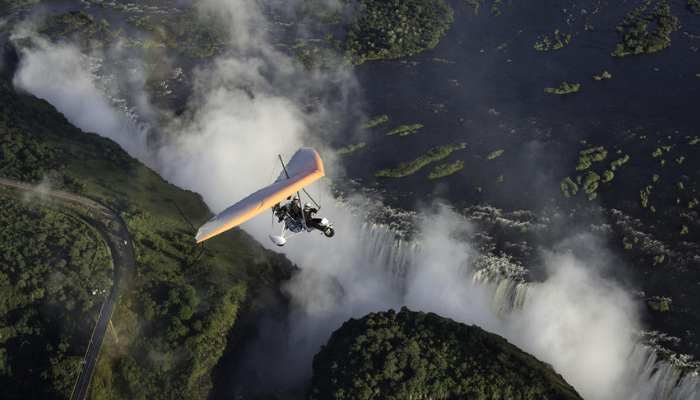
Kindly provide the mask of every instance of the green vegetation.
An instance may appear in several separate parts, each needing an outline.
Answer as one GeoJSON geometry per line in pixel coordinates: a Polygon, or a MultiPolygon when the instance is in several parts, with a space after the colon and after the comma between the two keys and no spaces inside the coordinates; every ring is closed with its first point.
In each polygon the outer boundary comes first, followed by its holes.
{"type": "Polygon", "coordinates": [[[388,136],[398,135],[399,136],[407,136],[415,133],[424,127],[424,125],[419,123],[414,124],[406,125],[401,125],[393,129],[385,134],[388,136]]]}
{"type": "Polygon", "coordinates": [[[501,8],[503,0],[493,0],[493,2],[490,9],[492,15],[497,16],[501,15],[502,13],[501,8]]]}
{"type": "Polygon", "coordinates": [[[662,313],[671,311],[672,298],[667,297],[659,296],[655,296],[647,299],[647,304],[651,310],[658,312],[662,312],[662,313]]]}
{"type": "Polygon", "coordinates": [[[133,30],[127,30],[117,26],[113,26],[104,18],[99,19],[83,11],[73,11],[48,17],[38,31],[56,42],[72,36],[85,48],[105,48],[118,40],[126,48],[136,48],[151,52],[161,49],[170,49],[182,56],[193,58],[206,58],[218,54],[223,48],[227,39],[224,29],[212,19],[197,15],[192,11],[184,13],[128,13],[129,16],[124,18],[133,30]]]}
{"type": "Polygon", "coordinates": [[[449,176],[457,172],[458,172],[464,168],[464,161],[458,160],[452,163],[446,163],[440,164],[433,168],[433,170],[429,174],[427,178],[433,180],[438,179],[449,176]]]}
{"type": "Polygon", "coordinates": [[[696,14],[700,14],[700,0],[687,0],[687,5],[689,10],[696,14]]]}
{"type": "Polygon", "coordinates": [[[551,37],[548,35],[544,35],[540,37],[538,41],[536,41],[534,45],[534,49],[541,52],[555,51],[563,48],[571,42],[572,36],[570,33],[566,34],[561,33],[557,28],[551,37]]]}
{"type": "Polygon", "coordinates": [[[578,164],[576,168],[577,171],[581,171],[589,169],[594,162],[599,162],[604,160],[607,156],[608,152],[603,146],[599,146],[580,151],[578,164]]]}
{"type": "Polygon", "coordinates": [[[578,192],[579,188],[576,182],[569,177],[567,177],[561,182],[560,187],[562,192],[567,198],[572,197],[574,197],[578,192]]]}
{"type": "Polygon", "coordinates": [[[312,383],[309,393],[309,400],[334,399],[340,400],[399,399],[557,399],[561,400],[582,398],[548,365],[529,355],[499,336],[485,331],[478,327],[461,324],[431,313],[413,312],[404,308],[398,313],[392,311],[370,314],[358,320],[351,319],[333,333],[329,341],[314,358],[312,383]]]}
{"type": "Polygon", "coordinates": [[[346,55],[354,64],[360,64],[368,60],[393,59],[417,54],[425,50],[434,48],[450,27],[453,21],[453,11],[444,0],[359,0],[355,18],[349,26],[345,44],[346,55]]]}
{"type": "Polygon", "coordinates": [[[109,41],[118,39],[120,32],[112,30],[110,24],[104,19],[96,20],[88,14],[82,11],[72,11],[64,14],[54,15],[47,18],[39,29],[39,33],[58,40],[68,37],[73,36],[84,46],[92,45],[97,47],[101,47],[109,41]]]}
{"type": "Polygon", "coordinates": [[[497,149],[499,150],[496,150],[487,155],[487,160],[493,160],[502,156],[505,151],[506,150],[501,149],[497,149]]]}
{"type": "MultiPolygon", "coordinates": [[[[255,309],[260,289],[276,290],[281,280],[289,276],[291,266],[282,256],[268,252],[242,231],[236,229],[208,242],[205,251],[194,244],[191,223],[198,226],[211,216],[200,196],[168,183],[151,170],[128,155],[114,142],[75,128],[47,102],[16,93],[8,81],[0,79],[0,136],[3,140],[0,161],[0,176],[38,182],[38,175],[44,173],[55,187],[75,192],[103,203],[120,215],[129,227],[137,263],[135,271],[125,271],[121,295],[113,316],[114,334],[107,335],[91,386],[91,397],[140,399],[205,398],[211,387],[211,371],[224,351],[227,336],[241,310],[255,309]]],[[[3,376],[7,387],[21,381],[29,387],[40,384],[41,376],[4,357],[9,366],[3,376]]],[[[40,351],[51,344],[32,337],[31,348],[40,351]]],[[[37,232],[36,242],[48,242],[51,234],[43,230],[37,232]]],[[[36,279],[37,285],[47,291],[53,281],[36,279]]],[[[2,290],[24,291],[17,281],[9,281],[10,288],[2,290]]],[[[33,305],[33,311],[26,309],[27,318],[33,318],[41,310],[33,305]]],[[[70,294],[79,309],[85,307],[80,297],[70,294]]],[[[73,367],[64,366],[55,370],[72,375],[73,367]]],[[[66,355],[75,354],[72,346],[66,355]]]]}
{"type": "Polygon", "coordinates": [[[588,171],[584,176],[583,181],[583,189],[587,196],[588,200],[594,200],[597,196],[597,191],[601,178],[598,174],[592,171],[588,171]]]}
{"type": "Polygon", "coordinates": [[[436,147],[431,149],[425,154],[414,160],[407,163],[401,163],[398,167],[382,170],[376,173],[375,176],[380,177],[399,178],[411,175],[431,163],[437,161],[439,161],[448,157],[455,151],[466,148],[466,143],[457,143],[459,144],[454,144],[436,147]]]}
{"type": "Polygon", "coordinates": [[[611,182],[614,178],[614,173],[610,170],[605,170],[603,173],[602,178],[602,182],[605,183],[611,182]]]}
{"type": "Polygon", "coordinates": [[[624,155],[623,157],[615,160],[611,162],[611,170],[614,171],[618,168],[619,168],[623,165],[628,162],[630,158],[629,155],[624,155]]]}
{"type": "Polygon", "coordinates": [[[362,142],[355,144],[351,144],[338,149],[337,154],[340,155],[348,155],[356,152],[366,147],[366,142],[362,142]]]}
{"type": "Polygon", "coordinates": [[[641,190],[640,191],[640,203],[642,207],[643,208],[647,208],[649,205],[650,195],[652,191],[653,187],[653,185],[647,185],[641,190]]]}
{"type": "Polygon", "coordinates": [[[0,190],[0,253],[0,384],[4,385],[3,398],[26,398],[29,392],[38,398],[68,398],[80,369],[80,361],[87,347],[87,340],[101,305],[111,287],[112,262],[109,250],[98,232],[84,221],[81,215],[59,209],[44,199],[25,200],[9,191],[0,190]]]}
{"type": "Polygon", "coordinates": [[[569,83],[564,81],[557,87],[548,87],[544,89],[545,93],[552,94],[561,95],[565,95],[579,92],[581,87],[581,83],[569,83]]]}
{"type": "Polygon", "coordinates": [[[592,78],[597,81],[608,80],[612,79],[613,76],[612,75],[609,71],[605,70],[603,70],[601,74],[592,76],[594,77],[592,78]]]}
{"type": "Polygon", "coordinates": [[[389,120],[389,116],[385,114],[371,118],[360,126],[364,129],[371,129],[375,127],[388,122],[389,120]]]}
{"type": "Polygon", "coordinates": [[[565,197],[575,197],[581,187],[589,201],[597,198],[597,192],[601,183],[611,183],[615,176],[614,172],[623,165],[628,162],[630,156],[626,155],[610,163],[610,169],[603,169],[601,174],[591,170],[595,163],[599,163],[605,160],[608,156],[608,152],[602,145],[585,149],[580,151],[577,165],[575,169],[581,172],[586,171],[585,174],[576,176],[575,180],[570,177],[564,178],[560,184],[560,188],[565,197]]]}
{"type": "Polygon", "coordinates": [[[679,20],[671,11],[669,0],[644,0],[643,3],[633,9],[616,28],[618,33],[622,36],[622,42],[617,44],[615,49],[611,54],[616,57],[623,57],[631,55],[649,54],[661,51],[671,45],[671,34],[680,28],[679,20]]]}
{"type": "Polygon", "coordinates": [[[323,69],[338,65],[342,60],[340,59],[336,50],[316,43],[309,44],[306,40],[299,40],[292,48],[298,61],[302,63],[307,70],[318,69],[323,69]]]}

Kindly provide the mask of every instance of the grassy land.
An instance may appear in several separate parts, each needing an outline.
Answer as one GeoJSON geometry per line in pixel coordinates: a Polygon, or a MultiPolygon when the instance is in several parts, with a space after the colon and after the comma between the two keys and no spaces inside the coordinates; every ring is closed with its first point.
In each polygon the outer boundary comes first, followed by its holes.
{"type": "Polygon", "coordinates": [[[87,346],[87,341],[100,306],[111,286],[112,266],[109,250],[97,231],[83,221],[79,215],[59,209],[40,199],[24,199],[11,192],[0,189],[0,254],[0,382],[3,386],[3,398],[68,398],[80,368],[80,362],[87,346]]]}
{"type": "Polygon", "coordinates": [[[385,114],[381,115],[379,115],[368,120],[360,126],[364,129],[371,129],[380,125],[387,123],[389,120],[389,116],[385,114]]]}
{"type": "Polygon", "coordinates": [[[431,313],[412,312],[404,308],[398,313],[392,311],[370,314],[360,319],[351,319],[333,333],[329,341],[314,358],[312,383],[309,396],[310,400],[333,399],[342,400],[387,399],[581,399],[574,389],[548,365],[522,351],[503,338],[474,326],[464,325],[431,313]]]}
{"type": "Polygon", "coordinates": [[[687,0],[687,6],[689,10],[696,14],[700,14],[700,0],[687,0]]]}
{"type": "MultiPolygon", "coordinates": [[[[700,140],[694,136],[676,137],[661,132],[640,134],[629,131],[623,145],[607,149],[601,146],[594,146],[583,149],[579,153],[574,175],[563,177],[560,186],[564,197],[576,197],[581,191],[588,200],[599,199],[601,191],[605,191],[604,203],[611,202],[625,211],[651,221],[655,224],[672,228],[664,231],[665,240],[683,242],[689,241],[688,237],[696,234],[698,223],[697,207],[700,196],[697,185],[698,171],[696,160],[687,156],[697,151],[700,140]]],[[[625,250],[632,245],[626,244],[625,250]]]]}
{"type": "Polygon", "coordinates": [[[341,148],[337,150],[337,154],[340,155],[349,155],[361,150],[366,147],[366,142],[362,142],[355,144],[351,144],[347,146],[341,148]]]}
{"type": "MultiPolygon", "coordinates": [[[[205,251],[193,244],[194,230],[177,209],[196,225],[208,220],[210,213],[200,197],[166,182],[151,170],[129,156],[112,141],[78,130],[46,102],[15,93],[8,81],[0,80],[0,176],[34,182],[46,177],[55,187],[75,192],[102,202],[120,214],[129,227],[138,264],[136,270],[124,279],[125,286],[112,319],[116,335],[108,335],[91,388],[91,398],[169,399],[174,398],[205,398],[211,387],[211,371],[224,350],[227,335],[232,328],[241,309],[254,306],[257,291],[264,287],[276,288],[279,281],[288,276],[290,265],[282,256],[268,252],[242,231],[235,230],[207,243],[205,251]]],[[[43,378],[35,372],[27,377],[29,385],[38,384],[43,378]]],[[[15,372],[5,372],[5,378],[15,382],[15,372]]],[[[8,371],[17,371],[18,365],[10,364],[8,371]]],[[[38,349],[47,344],[37,342],[38,349]]]]}
{"type": "Polygon", "coordinates": [[[583,150],[579,152],[579,157],[578,164],[576,168],[577,171],[581,171],[586,170],[591,167],[592,164],[596,162],[601,162],[605,160],[608,154],[608,152],[604,147],[600,146],[583,150]]]}
{"type": "Polygon", "coordinates": [[[599,81],[605,80],[609,80],[613,78],[612,74],[608,71],[607,70],[603,70],[599,75],[594,75],[593,78],[594,80],[599,81]]]}
{"type": "Polygon", "coordinates": [[[533,46],[535,50],[542,52],[554,51],[562,49],[570,43],[572,38],[572,34],[565,34],[556,29],[552,35],[545,35],[541,36],[537,42],[533,46]]]}
{"type": "Polygon", "coordinates": [[[493,160],[500,157],[504,154],[505,150],[503,149],[499,149],[492,152],[487,155],[487,160],[493,160]]]}
{"type": "Polygon", "coordinates": [[[548,87],[544,89],[544,92],[549,94],[564,95],[575,93],[579,92],[581,87],[581,83],[575,83],[563,82],[557,87],[548,87]]]}
{"type": "Polygon", "coordinates": [[[400,164],[396,167],[379,171],[375,175],[379,177],[399,178],[411,175],[433,162],[442,160],[450,156],[455,151],[466,148],[466,143],[457,143],[459,144],[454,144],[436,147],[429,150],[425,154],[410,162],[400,164]]]}
{"type": "Polygon", "coordinates": [[[452,163],[448,163],[440,164],[433,168],[433,169],[429,174],[427,178],[433,180],[438,179],[452,175],[460,171],[464,168],[464,160],[458,160],[452,163]]]}
{"type": "Polygon", "coordinates": [[[401,125],[387,132],[386,136],[395,136],[393,135],[402,136],[407,136],[413,134],[417,132],[425,126],[419,123],[415,123],[417,124],[401,125]]]}
{"type": "Polygon", "coordinates": [[[622,39],[611,54],[616,57],[623,57],[633,55],[657,53],[671,45],[671,34],[680,28],[679,18],[672,14],[671,7],[669,0],[644,0],[643,3],[633,9],[616,28],[622,39]]]}
{"type": "Polygon", "coordinates": [[[595,146],[580,151],[576,171],[583,173],[573,178],[567,177],[562,180],[560,187],[563,194],[567,197],[575,197],[580,188],[589,200],[593,200],[597,198],[597,191],[601,184],[607,184],[612,182],[615,176],[614,172],[630,160],[628,155],[621,156],[610,162],[608,168],[595,168],[601,164],[608,156],[608,150],[601,146],[595,146]],[[599,172],[593,170],[594,168],[599,172]]]}

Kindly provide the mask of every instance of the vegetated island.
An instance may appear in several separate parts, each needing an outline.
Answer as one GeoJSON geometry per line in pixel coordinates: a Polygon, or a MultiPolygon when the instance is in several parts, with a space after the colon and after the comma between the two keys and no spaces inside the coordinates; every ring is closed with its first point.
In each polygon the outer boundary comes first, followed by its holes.
{"type": "Polygon", "coordinates": [[[361,128],[366,129],[371,129],[375,127],[388,122],[389,120],[389,116],[385,114],[381,115],[379,115],[368,120],[361,125],[361,128]]]}
{"type": "Polygon", "coordinates": [[[578,193],[579,189],[583,190],[589,200],[593,200],[597,198],[597,191],[601,184],[612,182],[615,176],[614,172],[623,165],[629,161],[629,156],[625,155],[612,161],[608,169],[604,169],[599,173],[590,169],[594,164],[602,162],[607,158],[608,152],[603,145],[586,149],[580,151],[576,171],[583,172],[583,175],[579,175],[574,178],[568,177],[564,178],[560,184],[561,190],[565,197],[573,197],[578,193]]]}
{"type": "Polygon", "coordinates": [[[366,147],[366,142],[359,142],[359,143],[347,145],[337,150],[337,154],[340,155],[349,155],[354,153],[366,147]]]}
{"type": "Polygon", "coordinates": [[[392,136],[396,135],[401,136],[407,136],[413,134],[417,132],[425,126],[419,123],[415,124],[401,125],[387,132],[386,136],[392,136]]]}
{"type": "Polygon", "coordinates": [[[554,51],[559,50],[563,48],[571,42],[572,36],[570,33],[564,34],[558,29],[556,29],[551,37],[547,34],[540,37],[540,38],[533,46],[535,50],[542,52],[554,51]]]}
{"type": "Polygon", "coordinates": [[[617,32],[622,36],[622,41],[618,43],[612,53],[613,57],[623,57],[631,55],[649,54],[661,51],[671,45],[671,34],[680,28],[679,18],[672,14],[669,0],[645,0],[641,4],[628,13],[623,20],[616,28],[617,32]]]}
{"type": "Polygon", "coordinates": [[[408,176],[413,174],[429,164],[436,161],[439,161],[448,157],[455,151],[466,148],[466,143],[456,143],[458,144],[453,144],[436,147],[429,150],[423,155],[414,160],[407,163],[401,163],[397,167],[381,170],[374,175],[378,177],[399,178],[408,176]]]}
{"type": "Polygon", "coordinates": [[[494,151],[487,155],[487,160],[493,160],[500,157],[504,154],[505,150],[503,149],[498,149],[494,151]]]}
{"type": "Polygon", "coordinates": [[[600,74],[596,75],[593,76],[593,79],[597,81],[608,80],[612,79],[614,77],[613,76],[609,71],[605,70],[603,70],[600,74]]]}
{"type": "Polygon", "coordinates": [[[372,313],[360,319],[350,319],[334,332],[328,342],[314,358],[312,383],[309,393],[309,400],[335,399],[340,400],[401,399],[550,399],[567,400],[582,399],[575,390],[547,364],[524,352],[501,337],[474,326],[465,325],[432,313],[414,312],[403,307],[399,313],[392,311],[372,313]]]}
{"type": "Polygon", "coordinates": [[[571,83],[564,81],[557,87],[545,87],[544,92],[549,94],[564,95],[575,93],[579,92],[581,87],[581,83],[571,83]]]}
{"type": "Polygon", "coordinates": [[[700,0],[687,0],[687,6],[690,11],[696,14],[700,14],[700,0]]]}
{"type": "Polygon", "coordinates": [[[353,64],[360,64],[369,60],[394,59],[414,55],[428,49],[434,48],[452,25],[454,18],[452,8],[443,0],[358,0],[355,20],[350,23],[344,45],[346,56],[353,64]]]}
{"type": "Polygon", "coordinates": [[[454,174],[460,171],[464,168],[464,160],[458,160],[452,163],[445,163],[437,165],[428,175],[428,179],[434,180],[446,177],[454,174]]]}

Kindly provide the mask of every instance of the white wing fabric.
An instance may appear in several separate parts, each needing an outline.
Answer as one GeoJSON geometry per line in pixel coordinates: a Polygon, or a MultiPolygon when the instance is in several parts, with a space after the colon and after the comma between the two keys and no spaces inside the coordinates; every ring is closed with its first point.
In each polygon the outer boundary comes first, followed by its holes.
{"type": "Polygon", "coordinates": [[[200,227],[194,239],[199,243],[233,228],[249,220],[319,179],[325,175],[323,164],[319,154],[313,148],[300,148],[292,157],[285,166],[289,179],[284,170],[274,183],[259,190],[229,207],[200,227]]]}

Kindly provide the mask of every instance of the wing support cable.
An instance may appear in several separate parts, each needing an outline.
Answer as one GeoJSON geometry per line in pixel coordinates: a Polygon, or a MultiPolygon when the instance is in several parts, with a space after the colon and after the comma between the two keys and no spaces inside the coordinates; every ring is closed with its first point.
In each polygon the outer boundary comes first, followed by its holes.
{"type": "MultiPolygon", "coordinates": [[[[175,201],[173,199],[172,203],[176,208],[181,216],[190,226],[196,234],[197,230],[192,223],[186,216],[183,211],[175,201]]],[[[199,252],[195,257],[193,261],[188,266],[188,268],[192,266],[198,262],[206,250],[206,249],[204,242],[200,243],[201,247],[199,252]]]]}

